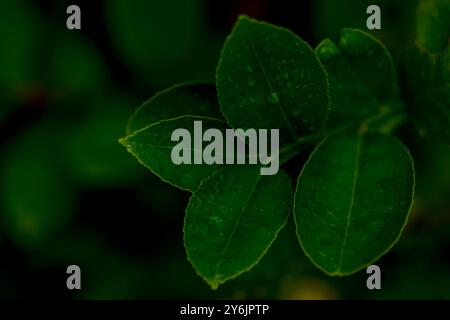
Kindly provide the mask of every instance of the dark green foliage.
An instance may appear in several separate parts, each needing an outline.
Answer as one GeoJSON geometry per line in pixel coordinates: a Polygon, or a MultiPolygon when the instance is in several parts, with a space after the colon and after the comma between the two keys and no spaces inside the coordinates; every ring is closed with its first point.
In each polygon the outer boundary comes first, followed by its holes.
{"type": "Polygon", "coordinates": [[[217,70],[216,83],[221,110],[232,128],[279,128],[284,136],[294,139],[300,135],[315,131],[321,128],[324,124],[329,111],[328,87],[325,72],[310,46],[297,36],[288,30],[268,24],[255,21],[246,17],[241,17],[225,43],[217,70]]]}
{"type": "Polygon", "coordinates": [[[319,268],[332,275],[343,275],[350,274],[368,265],[392,247],[399,237],[410,211],[413,197],[414,173],[410,156],[400,142],[389,136],[377,133],[348,132],[329,137],[319,144],[305,165],[298,179],[294,211],[297,227],[297,233],[301,244],[306,253],[319,268]]]}
{"type": "Polygon", "coordinates": [[[412,207],[415,183],[414,165],[408,150],[399,139],[390,136],[408,117],[418,124],[422,135],[429,135],[449,143],[450,111],[448,28],[448,1],[435,0],[419,5],[417,35],[421,47],[412,48],[406,55],[402,76],[407,75],[408,81],[399,82],[395,64],[389,52],[380,40],[360,29],[344,28],[336,42],[327,38],[314,50],[301,39],[288,30],[244,16],[240,17],[224,45],[216,73],[217,98],[213,85],[180,85],[159,93],[139,108],[130,121],[126,137],[120,140],[137,159],[167,182],[192,192],[184,222],[184,240],[188,258],[198,273],[214,288],[250,269],[259,262],[285,223],[293,201],[297,234],[304,252],[318,268],[330,275],[350,275],[372,263],[390,250],[401,236],[412,207]],[[290,178],[282,169],[276,176],[260,176],[259,166],[214,165],[173,165],[170,158],[171,147],[170,134],[176,128],[191,128],[194,119],[202,119],[206,127],[225,128],[281,129],[281,163],[289,162],[298,152],[315,148],[306,164],[298,164],[299,177],[295,194],[292,200],[290,178]],[[435,5],[444,11],[436,16],[435,5]],[[401,95],[409,92],[407,100],[401,95]]]}

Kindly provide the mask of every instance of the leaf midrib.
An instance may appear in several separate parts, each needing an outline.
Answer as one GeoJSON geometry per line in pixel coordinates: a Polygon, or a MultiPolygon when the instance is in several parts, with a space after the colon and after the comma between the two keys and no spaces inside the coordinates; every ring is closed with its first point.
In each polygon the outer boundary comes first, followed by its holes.
{"type": "Polygon", "coordinates": [[[245,202],[237,220],[230,235],[224,248],[220,258],[217,264],[216,269],[214,273],[213,280],[216,281],[220,282],[220,278],[218,278],[219,272],[225,256],[228,250],[229,246],[240,223],[242,219],[242,217],[247,208],[248,204],[250,201],[255,191],[261,177],[259,174],[250,192],[248,197],[245,202]]]}
{"type": "Polygon", "coordinates": [[[338,263],[336,273],[340,273],[341,271],[343,259],[344,252],[348,236],[351,218],[354,206],[355,196],[356,190],[356,186],[359,174],[359,167],[360,163],[361,153],[363,138],[363,134],[358,134],[358,139],[356,145],[355,158],[354,162],[355,166],[353,173],[352,188],[350,200],[350,204],[348,212],[346,216],[346,227],[342,244],[338,263]]]}
{"type": "MultiPolygon", "coordinates": [[[[268,77],[263,64],[256,49],[249,33],[248,26],[247,27],[244,23],[243,26],[244,32],[246,36],[254,54],[259,66],[268,85],[271,92],[272,93],[276,92],[273,87],[268,77]]],[[[282,106],[280,101],[278,101],[277,104],[283,116],[283,118],[287,125],[290,132],[294,138],[297,138],[297,135],[292,125],[287,116],[285,111],[282,106]]]]}

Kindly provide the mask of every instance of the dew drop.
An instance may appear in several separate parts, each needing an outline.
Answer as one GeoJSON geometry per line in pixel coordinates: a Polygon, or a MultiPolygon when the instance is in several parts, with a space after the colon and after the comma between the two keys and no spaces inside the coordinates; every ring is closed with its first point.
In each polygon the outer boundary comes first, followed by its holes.
{"type": "Polygon", "coordinates": [[[291,88],[291,81],[288,81],[286,85],[288,87],[286,88],[291,88]]]}
{"type": "Polygon", "coordinates": [[[247,86],[251,87],[255,86],[256,82],[255,81],[253,78],[249,78],[247,81],[247,86]]]}
{"type": "Polygon", "coordinates": [[[270,104],[275,104],[279,102],[279,98],[277,93],[276,92],[272,92],[267,95],[267,102],[270,104]]]}
{"type": "Polygon", "coordinates": [[[287,79],[285,80],[289,79],[289,74],[287,71],[284,75],[284,79],[287,79]]]}
{"type": "Polygon", "coordinates": [[[246,68],[249,73],[253,72],[254,70],[252,66],[248,65],[247,64],[246,68]]]}

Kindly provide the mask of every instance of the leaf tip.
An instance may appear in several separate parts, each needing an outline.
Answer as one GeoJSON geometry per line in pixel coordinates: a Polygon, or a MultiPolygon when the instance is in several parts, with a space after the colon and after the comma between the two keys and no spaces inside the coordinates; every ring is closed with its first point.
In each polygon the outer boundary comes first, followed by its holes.
{"type": "Polygon", "coordinates": [[[317,46],[316,51],[317,55],[320,59],[324,59],[327,60],[339,54],[340,52],[339,48],[337,46],[332,40],[327,38],[328,39],[325,39],[317,46]]]}
{"type": "Polygon", "coordinates": [[[127,137],[123,137],[123,138],[118,139],[118,142],[125,147],[129,147],[129,143],[127,137]]]}
{"type": "Polygon", "coordinates": [[[251,20],[251,19],[248,15],[244,14],[241,14],[239,15],[237,20],[239,21],[244,20],[251,20]]]}
{"type": "Polygon", "coordinates": [[[219,281],[214,280],[212,281],[207,280],[208,283],[212,290],[217,290],[220,284],[219,281]]]}

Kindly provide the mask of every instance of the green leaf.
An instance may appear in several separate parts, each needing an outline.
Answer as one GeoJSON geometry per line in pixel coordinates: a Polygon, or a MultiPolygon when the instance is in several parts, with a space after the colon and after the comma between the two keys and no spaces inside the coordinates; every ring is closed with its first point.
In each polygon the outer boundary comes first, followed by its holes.
{"type": "Polygon", "coordinates": [[[182,82],[192,80],[212,81],[214,77],[214,71],[220,51],[221,39],[217,39],[209,27],[208,15],[204,12],[206,8],[206,0],[174,0],[170,1],[162,0],[135,0],[131,6],[127,0],[110,0],[105,3],[106,24],[114,46],[123,59],[133,70],[135,74],[141,76],[145,81],[160,86],[166,86],[172,83],[182,82]]]}
{"type": "Polygon", "coordinates": [[[179,84],[158,93],[141,105],[130,119],[127,128],[127,134],[130,134],[138,130],[163,120],[167,120],[185,115],[201,116],[214,118],[223,119],[217,101],[217,93],[214,85],[208,84],[179,84]]]}
{"type": "Polygon", "coordinates": [[[449,83],[450,83],[450,44],[445,51],[441,54],[441,60],[442,68],[444,76],[444,82],[449,83]]]}
{"type": "MultiPolygon", "coordinates": [[[[97,95],[83,105],[90,111],[75,122],[72,116],[68,121],[60,124],[60,135],[54,139],[60,143],[67,170],[71,175],[73,180],[82,185],[101,187],[123,186],[139,179],[144,169],[129,156],[117,142],[118,138],[122,136],[129,112],[128,106],[133,105],[128,96],[123,96],[119,94],[111,95],[107,98],[97,95]]],[[[60,117],[58,121],[62,122],[60,117]]]]}
{"type": "Polygon", "coordinates": [[[227,166],[218,171],[212,176],[203,182],[193,194],[186,210],[184,230],[184,239],[188,257],[196,270],[208,283],[213,289],[228,280],[236,277],[256,265],[268,249],[285,223],[291,208],[292,192],[288,176],[283,172],[273,176],[261,176],[257,166],[227,166]]]}
{"type": "Polygon", "coordinates": [[[45,76],[50,87],[59,95],[79,95],[81,94],[94,95],[111,87],[111,76],[103,58],[94,45],[84,38],[75,33],[69,33],[65,30],[61,33],[56,33],[53,40],[55,48],[51,51],[49,58],[49,63],[45,76]]]}
{"type": "MultiPolygon", "coordinates": [[[[139,162],[148,168],[163,180],[182,189],[193,191],[198,187],[201,181],[209,176],[221,166],[215,165],[183,164],[175,165],[171,158],[172,148],[179,143],[171,141],[172,132],[177,129],[183,128],[189,131],[192,138],[194,135],[194,131],[193,127],[194,121],[202,121],[202,127],[204,131],[210,128],[222,129],[225,130],[225,123],[219,119],[200,116],[186,116],[164,120],[137,131],[119,141],[127,148],[127,150],[137,158],[139,162]]],[[[202,154],[202,150],[194,149],[194,142],[189,149],[190,154],[198,153],[202,154]]]]}
{"type": "Polygon", "coordinates": [[[342,28],[347,27],[362,29],[382,40],[392,50],[398,50],[403,45],[411,42],[414,38],[415,19],[416,5],[419,0],[379,0],[375,1],[371,0],[316,0],[312,2],[312,32],[318,42],[327,37],[334,37],[342,28]],[[366,13],[367,9],[371,5],[378,5],[381,10],[381,29],[368,30],[366,23],[370,15],[366,13]]]}
{"type": "Polygon", "coordinates": [[[1,199],[2,211],[1,220],[10,237],[19,245],[28,249],[33,249],[56,236],[67,224],[70,220],[73,212],[75,199],[74,191],[60,173],[54,159],[55,154],[48,136],[50,129],[45,125],[29,129],[20,136],[11,142],[2,158],[1,186],[2,190],[1,199]]]}
{"type": "Polygon", "coordinates": [[[256,21],[242,15],[225,43],[217,71],[216,80],[219,99],[222,112],[232,128],[279,128],[284,140],[288,137],[294,138],[302,134],[318,130],[323,126],[329,111],[329,103],[327,78],[324,70],[310,46],[290,31],[267,23],[256,21]]]}
{"type": "Polygon", "coordinates": [[[418,133],[423,137],[432,139],[445,144],[450,144],[450,104],[449,49],[440,54],[432,54],[425,50],[417,46],[412,46],[406,51],[404,56],[405,88],[411,110],[412,120],[418,129],[418,133]]]}
{"type": "Polygon", "coordinates": [[[332,106],[327,125],[332,127],[353,121],[360,121],[388,111],[389,105],[398,95],[396,71],[391,56],[383,44],[369,34],[360,30],[346,28],[342,30],[338,46],[329,39],[324,40],[316,49],[317,55],[326,69],[328,76],[332,106]]]}
{"type": "Polygon", "coordinates": [[[399,141],[391,137],[377,133],[359,133],[351,132],[327,137],[315,150],[307,162],[299,177],[295,197],[294,212],[299,240],[305,252],[315,265],[329,275],[347,275],[355,272],[375,261],[389,250],[399,238],[404,227],[412,205],[414,182],[414,173],[411,156],[399,141]]]}
{"type": "Polygon", "coordinates": [[[417,42],[432,53],[442,52],[448,45],[450,36],[450,0],[421,0],[417,9],[417,28],[416,30],[417,42]]]}
{"type": "MultiPolygon", "coordinates": [[[[210,85],[179,85],[157,94],[151,99],[142,105],[131,118],[127,130],[129,135],[119,141],[143,164],[163,180],[182,189],[193,191],[198,187],[201,181],[213,173],[220,165],[192,165],[186,164],[174,165],[171,159],[171,150],[178,142],[171,142],[171,134],[175,129],[182,128],[189,130],[193,138],[193,125],[194,121],[202,120],[203,130],[210,128],[225,129],[226,124],[220,114],[214,87],[210,85]]],[[[201,152],[200,149],[194,152],[201,152]]]]}
{"type": "Polygon", "coordinates": [[[5,90],[8,96],[15,96],[36,80],[37,76],[35,65],[38,61],[39,55],[37,55],[39,47],[42,46],[42,41],[45,35],[45,24],[36,13],[36,8],[28,1],[19,0],[15,1],[8,1],[1,1],[0,6],[0,12],[2,12],[2,17],[0,20],[0,38],[2,42],[2,50],[0,50],[0,59],[1,63],[0,74],[0,88],[5,90]]]}

